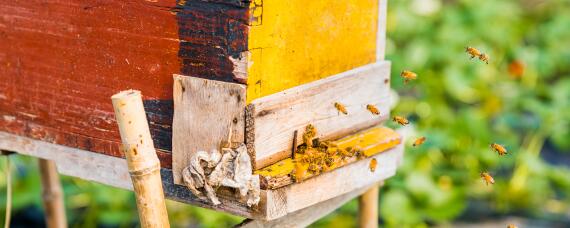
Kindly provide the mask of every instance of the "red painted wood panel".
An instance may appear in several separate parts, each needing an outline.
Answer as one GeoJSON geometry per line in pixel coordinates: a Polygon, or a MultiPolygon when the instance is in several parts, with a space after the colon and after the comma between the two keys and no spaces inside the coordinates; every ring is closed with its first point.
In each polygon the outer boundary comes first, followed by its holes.
{"type": "Polygon", "coordinates": [[[0,130],[41,140],[114,156],[122,156],[118,149],[119,136],[114,117],[110,96],[119,91],[132,88],[142,91],[153,137],[164,168],[171,166],[172,80],[172,74],[177,73],[233,82],[233,66],[229,58],[247,49],[247,6],[239,0],[193,1],[168,1],[64,0],[25,0],[0,0],[0,130]]]}

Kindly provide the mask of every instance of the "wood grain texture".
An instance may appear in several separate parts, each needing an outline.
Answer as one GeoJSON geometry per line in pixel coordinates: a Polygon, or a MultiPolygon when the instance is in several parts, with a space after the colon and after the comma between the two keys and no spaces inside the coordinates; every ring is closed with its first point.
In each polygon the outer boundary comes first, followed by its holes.
{"type": "Polygon", "coordinates": [[[234,78],[234,59],[239,59],[241,52],[247,50],[248,2],[239,0],[217,0],[183,1],[170,0],[140,1],[129,0],[125,1],[101,0],[92,1],[28,0],[0,1],[0,98],[0,131],[11,133],[58,144],[119,157],[119,135],[113,115],[113,110],[108,98],[118,91],[134,88],[143,91],[151,133],[163,167],[171,166],[172,81],[172,74],[177,73],[223,81],[239,81],[234,78]]]}
{"type": "Polygon", "coordinates": [[[174,179],[176,184],[182,184],[182,170],[190,164],[192,154],[201,151],[211,152],[213,150],[220,150],[223,145],[229,143],[227,138],[231,136],[231,143],[244,143],[245,117],[245,95],[246,89],[244,85],[178,75],[174,75],[174,105],[175,107],[173,123],[173,166],[174,179]]]}
{"type": "MultiPolygon", "coordinates": [[[[392,148],[400,144],[403,140],[401,135],[389,128],[382,126],[376,126],[359,132],[330,142],[338,147],[344,149],[349,147],[354,148],[360,148],[361,152],[365,157],[369,157],[392,148]]],[[[263,189],[277,189],[295,182],[295,178],[293,174],[295,169],[295,163],[292,158],[287,158],[265,168],[255,171],[255,175],[259,173],[263,189]]],[[[304,180],[315,176],[311,173],[307,173],[301,177],[296,177],[299,179],[304,180]]],[[[340,167],[350,164],[351,163],[347,163],[343,164],[337,164],[336,167],[326,171],[328,172],[340,167]]],[[[353,162],[359,159],[356,157],[352,157],[348,162],[353,162]]]]}
{"type": "MultiPolygon", "coordinates": [[[[222,205],[215,206],[192,195],[186,187],[174,184],[172,173],[170,169],[161,169],[161,174],[166,197],[173,200],[249,218],[265,220],[276,219],[290,213],[369,185],[393,176],[401,162],[403,154],[403,147],[399,146],[391,150],[374,156],[378,161],[378,167],[373,174],[368,168],[368,161],[363,160],[341,168],[333,172],[326,173],[301,183],[270,191],[262,190],[260,204],[255,207],[249,208],[244,204],[235,201],[234,197],[223,194],[219,195],[222,205]]],[[[55,162],[61,174],[72,176],[124,189],[133,190],[126,163],[124,159],[45,142],[3,132],[0,132],[0,150],[15,151],[22,154],[51,160],[55,162]]]]}
{"type": "MultiPolygon", "coordinates": [[[[262,168],[290,156],[293,134],[296,129],[301,135],[306,125],[311,124],[317,128],[317,137],[324,139],[332,139],[350,134],[359,130],[376,125],[387,118],[389,114],[389,81],[390,62],[383,61],[361,67],[336,75],[296,87],[252,101],[248,108],[250,113],[246,114],[247,118],[247,142],[250,146],[249,151],[255,162],[254,169],[262,168]],[[341,114],[335,107],[335,102],[343,104],[348,111],[348,115],[341,114]],[[369,104],[375,105],[380,111],[380,115],[374,115],[365,108],[369,104]]],[[[298,136],[298,144],[302,144],[302,139],[298,136]]]]}
{"type": "Polygon", "coordinates": [[[386,41],[386,37],[387,15],[387,10],[388,0],[378,0],[378,14],[377,33],[376,56],[376,61],[382,61],[385,59],[386,41]]]}
{"type": "MultiPolygon", "coordinates": [[[[12,134],[0,132],[0,150],[13,151],[21,154],[50,160],[55,163],[60,174],[77,177],[82,179],[132,191],[133,187],[127,167],[127,163],[125,159],[92,152],[70,147],[63,146],[12,134]]],[[[222,204],[218,206],[214,206],[209,203],[194,196],[186,187],[174,184],[172,172],[170,169],[161,168],[162,182],[164,193],[167,198],[181,202],[245,217],[262,219],[265,218],[264,211],[259,208],[249,208],[244,204],[235,201],[235,197],[230,197],[221,193],[219,197],[222,204]]],[[[262,191],[262,195],[267,194],[262,191]]]]}
{"type": "Polygon", "coordinates": [[[359,197],[359,228],[378,228],[379,221],[378,218],[379,191],[379,185],[375,185],[370,187],[366,192],[359,197]]]}
{"type": "MultiPolygon", "coordinates": [[[[271,197],[275,198],[284,198],[286,203],[281,210],[275,213],[267,213],[267,219],[272,220],[293,212],[313,205],[338,196],[386,179],[394,175],[403,157],[403,144],[402,144],[390,150],[362,160],[352,163],[349,165],[330,172],[325,173],[297,184],[289,185],[274,191],[266,191],[270,194],[281,195],[271,197]],[[378,166],[374,172],[370,172],[369,165],[371,159],[376,159],[378,162],[378,166]]],[[[273,204],[268,201],[267,204],[273,204]]]]}
{"type": "Polygon", "coordinates": [[[247,219],[235,227],[244,228],[268,228],[291,227],[306,227],[332,212],[357,196],[363,193],[367,189],[365,188],[358,189],[314,205],[288,214],[287,215],[277,219],[268,221],[247,219]]]}
{"type": "Polygon", "coordinates": [[[66,217],[64,199],[64,195],[59,177],[56,166],[56,164],[52,161],[39,158],[38,161],[39,171],[41,179],[42,193],[42,201],[45,212],[46,227],[51,228],[67,228],[67,221],[66,217]]]}

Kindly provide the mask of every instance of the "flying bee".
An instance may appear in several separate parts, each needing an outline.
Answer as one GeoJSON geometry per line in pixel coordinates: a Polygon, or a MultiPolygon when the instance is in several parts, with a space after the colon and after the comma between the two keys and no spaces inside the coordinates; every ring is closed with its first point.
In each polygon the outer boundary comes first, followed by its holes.
{"type": "Polygon", "coordinates": [[[486,54],[482,53],[479,55],[479,59],[487,64],[489,64],[489,56],[486,54]]]}
{"type": "Polygon", "coordinates": [[[426,137],[422,137],[418,138],[414,141],[413,145],[414,147],[422,145],[426,140],[426,137]]]}
{"type": "Polygon", "coordinates": [[[371,172],[374,172],[376,169],[377,165],[377,161],[374,157],[370,162],[369,164],[369,168],[371,172]]]}
{"type": "Polygon", "coordinates": [[[368,104],[366,107],[371,113],[375,115],[379,115],[380,113],[379,111],[374,105],[368,104]]]}
{"type": "Polygon", "coordinates": [[[465,53],[466,51],[470,56],[471,54],[471,59],[475,58],[476,57],[480,57],[481,53],[482,54],[478,49],[471,47],[466,47],[465,53]]]}
{"type": "Polygon", "coordinates": [[[346,107],[343,104],[336,102],[335,101],[334,105],[337,110],[342,113],[346,115],[348,114],[346,107]]]}
{"type": "Polygon", "coordinates": [[[404,117],[398,116],[394,116],[393,119],[393,121],[403,126],[407,125],[408,123],[409,125],[409,121],[404,117]]]}
{"type": "Polygon", "coordinates": [[[495,183],[494,178],[487,172],[481,172],[481,175],[480,173],[481,178],[485,181],[486,185],[493,184],[495,183]]]}
{"type": "Polygon", "coordinates": [[[503,146],[499,144],[495,143],[491,143],[493,144],[490,144],[490,146],[493,150],[499,154],[499,156],[503,156],[507,154],[508,154],[507,149],[503,146]]]}
{"type": "Polygon", "coordinates": [[[405,70],[403,71],[402,71],[400,76],[404,78],[404,83],[408,83],[410,81],[417,79],[417,74],[411,71],[405,70]]]}
{"type": "Polygon", "coordinates": [[[512,224],[508,224],[507,227],[508,228],[518,228],[516,225],[512,224]]]}

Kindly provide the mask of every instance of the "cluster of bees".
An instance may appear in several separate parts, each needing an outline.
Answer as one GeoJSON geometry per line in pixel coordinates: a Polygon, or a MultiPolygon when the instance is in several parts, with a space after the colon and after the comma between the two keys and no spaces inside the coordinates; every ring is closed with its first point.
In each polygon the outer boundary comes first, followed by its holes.
{"type": "Polygon", "coordinates": [[[340,148],[333,143],[319,140],[317,137],[316,139],[317,131],[313,125],[310,124],[306,126],[305,132],[303,135],[303,144],[297,146],[293,152],[293,157],[295,165],[293,176],[296,182],[301,182],[307,175],[316,175],[336,168],[352,161],[365,157],[361,149],[349,147],[345,148],[340,148]]]}

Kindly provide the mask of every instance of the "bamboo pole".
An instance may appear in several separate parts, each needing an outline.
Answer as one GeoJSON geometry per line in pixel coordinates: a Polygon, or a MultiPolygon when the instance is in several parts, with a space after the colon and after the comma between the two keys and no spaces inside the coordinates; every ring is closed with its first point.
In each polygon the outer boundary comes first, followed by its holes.
{"type": "Polygon", "coordinates": [[[170,227],[165,202],[164,195],[160,173],[160,163],[155,151],[143,105],[140,91],[132,90],[128,90],[116,94],[111,97],[115,112],[116,119],[118,124],[122,142],[121,148],[126,157],[128,167],[136,197],[137,208],[141,223],[141,227],[170,227]]]}
{"type": "Polygon", "coordinates": [[[378,209],[379,189],[381,184],[372,187],[359,197],[359,222],[360,228],[378,228],[378,209]]]}
{"type": "Polygon", "coordinates": [[[49,160],[39,158],[38,160],[42,186],[42,198],[45,211],[45,217],[48,228],[63,228],[67,227],[67,223],[64,204],[63,193],[58,173],[54,162],[49,160]]]}

